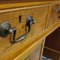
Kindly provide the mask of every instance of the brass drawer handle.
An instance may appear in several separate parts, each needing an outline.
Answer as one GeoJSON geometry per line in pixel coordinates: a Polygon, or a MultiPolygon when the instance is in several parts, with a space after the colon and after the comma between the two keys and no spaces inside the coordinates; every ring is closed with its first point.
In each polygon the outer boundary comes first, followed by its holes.
{"type": "Polygon", "coordinates": [[[31,25],[35,23],[35,21],[34,21],[32,16],[28,16],[26,23],[25,34],[24,34],[16,39],[16,32],[17,32],[16,28],[11,28],[11,24],[9,22],[5,22],[0,25],[0,36],[4,38],[5,37],[7,37],[7,35],[12,34],[12,41],[10,42],[14,43],[18,42],[26,38],[27,37],[29,32],[30,32],[31,26],[31,25]]]}

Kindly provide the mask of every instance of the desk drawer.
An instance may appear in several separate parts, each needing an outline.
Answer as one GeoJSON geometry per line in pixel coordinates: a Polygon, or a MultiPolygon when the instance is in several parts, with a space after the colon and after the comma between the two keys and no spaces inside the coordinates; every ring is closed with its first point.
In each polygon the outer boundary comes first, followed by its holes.
{"type": "MultiPolygon", "coordinates": [[[[27,20],[28,16],[32,16],[34,21],[35,20],[35,23],[31,26],[31,30],[29,34],[31,35],[30,38],[32,38],[35,35],[37,34],[38,35],[39,33],[42,32],[42,30],[44,30],[45,29],[46,19],[47,18],[47,14],[48,14],[48,7],[46,6],[46,7],[34,7],[34,8],[29,8],[28,6],[27,8],[20,8],[18,9],[17,7],[16,9],[13,10],[13,9],[10,9],[10,11],[9,12],[7,12],[8,10],[3,10],[3,11],[6,11],[4,13],[3,12],[2,13],[0,12],[0,25],[5,22],[9,22],[11,24],[12,27],[15,27],[17,31],[17,33],[16,33],[16,38],[22,35],[25,33],[26,20],[27,20]]],[[[3,38],[3,37],[0,37],[0,59],[2,54],[3,55],[6,54],[6,52],[9,48],[12,48],[12,49],[9,50],[9,51],[13,51],[12,54],[13,54],[13,52],[16,54],[16,52],[14,52],[12,47],[12,44],[13,46],[17,46],[17,44],[16,45],[15,44],[13,44],[10,42],[11,39],[10,39],[12,36],[10,34],[7,37],[3,38]],[[4,52],[5,52],[5,53],[4,52]]],[[[6,56],[2,58],[2,60],[4,60],[4,58],[6,58],[5,60],[7,59],[8,60],[8,59],[13,59],[6,56]]],[[[10,53],[8,52],[8,55],[10,55],[10,53]]],[[[22,43],[22,46],[25,41],[22,43]]],[[[10,56],[10,57],[13,57],[13,56],[10,56]]],[[[28,38],[27,40],[29,40],[28,38]]],[[[20,48],[18,49],[19,50],[20,48]]],[[[20,43],[21,44],[21,43],[20,43]]],[[[1,60],[1,59],[0,60],[1,60]]]]}

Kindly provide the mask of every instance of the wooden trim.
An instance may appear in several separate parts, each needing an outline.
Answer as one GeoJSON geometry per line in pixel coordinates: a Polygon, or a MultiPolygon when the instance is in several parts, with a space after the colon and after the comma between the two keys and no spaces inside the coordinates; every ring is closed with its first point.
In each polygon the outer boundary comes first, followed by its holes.
{"type": "Polygon", "coordinates": [[[34,52],[35,49],[40,45],[41,45],[42,40],[40,39],[31,46],[18,56],[13,60],[23,60],[33,52],[34,52]]]}
{"type": "Polygon", "coordinates": [[[43,39],[43,41],[41,45],[40,55],[39,60],[42,60],[43,52],[45,43],[45,39],[43,39]]]}
{"type": "Polygon", "coordinates": [[[0,13],[4,13],[16,11],[21,10],[23,10],[35,8],[46,7],[49,5],[41,5],[43,6],[40,5],[38,6],[34,6],[26,7],[16,8],[12,9],[0,10],[0,13]]]}
{"type": "Polygon", "coordinates": [[[52,7],[50,5],[48,9],[47,20],[45,26],[46,24],[46,28],[48,28],[48,24],[50,17],[49,19],[50,16],[52,7]]]}
{"type": "Polygon", "coordinates": [[[56,53],[60,54],[60,51],[55,50],[50,48],[46,46],[44,48],[56,53]]]}
{"type": "Polygon", "coordinates": [[[0,4],[0,9],[4,9],[15,8],[21,7],[32,6],[40,5],[44,5],[47,4],[45,5],[50,4],[59,4],[60,2],[60,1],[41,1],[39,2],[30,2],[26,3],[28,2],[24,3],[16,3],[4,4],[0,4]]]}
{"type": "Polygon", "coordinates": [[[29,3],[20,3],[8,4],[0,4],[0,9],[12,8],[24,7],[29,6],[34,6],[44,4],[46,4],[46,2],[29,2],[31,3],[27,2],[29,3]]]}

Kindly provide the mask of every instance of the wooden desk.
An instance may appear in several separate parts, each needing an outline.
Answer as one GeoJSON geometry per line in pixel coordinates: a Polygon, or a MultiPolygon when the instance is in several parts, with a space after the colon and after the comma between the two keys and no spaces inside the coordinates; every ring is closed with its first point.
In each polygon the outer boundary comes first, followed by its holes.
{"type": "Polygon", "coordinates": [[[1,4],[0,5],[0,25],[5,22],[9,22],[11,24],[12,28],[15,27],[17,31],[16,36],[16,38],[24,34],[25,33],[26,21],[29,16],[31,16],[34,18],[32,19],[36,21],[35,22],[31,27],[31,29],[27,37],[23,40],[17,43],[12,43],[10,42],[12,38],[12,35],[9,34],[8,36],[4,38],[2,37],[0,37],[0,60],[30,60],[28,59],[32,60],[32,59],[34,60],[36,57],[36,60],[39,59],[37,60],[41,59],[42,54],[44,46],[45,40],[46,37],[59,27],[60,27],[60,21],[58,19],[58,13],[57,15],[56,11],[54,7],[58,4],[59,6],[60,2],[60,1],[48,1],[42,2],[44,1],[40,2],[42,1],[38,2],[30,2],[26,3],[28,2],[24,3],[23,2],[21,3],[13,3],[5,4],[7,3],[1,4]],[[37,56],[35,56],[35,52],[37,52],[37,56]]]}

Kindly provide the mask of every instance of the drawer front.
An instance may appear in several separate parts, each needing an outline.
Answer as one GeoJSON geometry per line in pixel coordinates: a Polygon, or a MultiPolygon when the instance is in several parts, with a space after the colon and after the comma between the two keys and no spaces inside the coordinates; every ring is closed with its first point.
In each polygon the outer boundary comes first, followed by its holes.
{"type": "MultiPolygon", "coordinates": [[[[48,11],[48,7],[38,7],[40,8],[37,7],[35,8],[28,9],[30,8],[24,9],[22,7],[22,9],[15,11],[8,12],[2,13],[0,15],[0,25],[5,22],[9,22],[13,28],[14,27],[15,27],[17,31],[16,36],[16,38],[20,36],[25,33],[26,19],[27,21],[28,16],[32,16],[35,21],[35,22],[31,27],[30,36],[31,34],[30,38],[31,38],[35,35],[37,34],[38,35],[41,31],[45,29],[46,20],[48,11]],[[21,21],[20,22],[20,20],[21,20],[21,21]]],[[[12,48],[12,44],[13,46],[15,45],[10,42],[12,36],[10,35],[9,34],[6,38],[0,37],[0,57],[3,53],[4,56],[4,52],[6,52],[11,46],[12,48]]],[[[11,48],[10,52],[12,50],[13,51],[11,48]]],[[[15,47],[17,45],[16,43],[15,47]]],[[[27,40],[28,40],[28,39],[27,38],[27,40]]],[[[24,42],[25,42],[25,41],[24,40],[24,42]]],[[[9,52],[8,51],[8,53],[9,53],[9,52]]]]}
{"type": "Polygon", "coordinates": [[[54,4],[56,5],[51,5],[49,8],[48,20],[47,18],[48,22],[47,20],[47,27],[48,27],[55,23],[59,21],[60,17],[60,14],[58,12],[60,11],[59,8],[60,10],[59,5],[54,4]]]}

